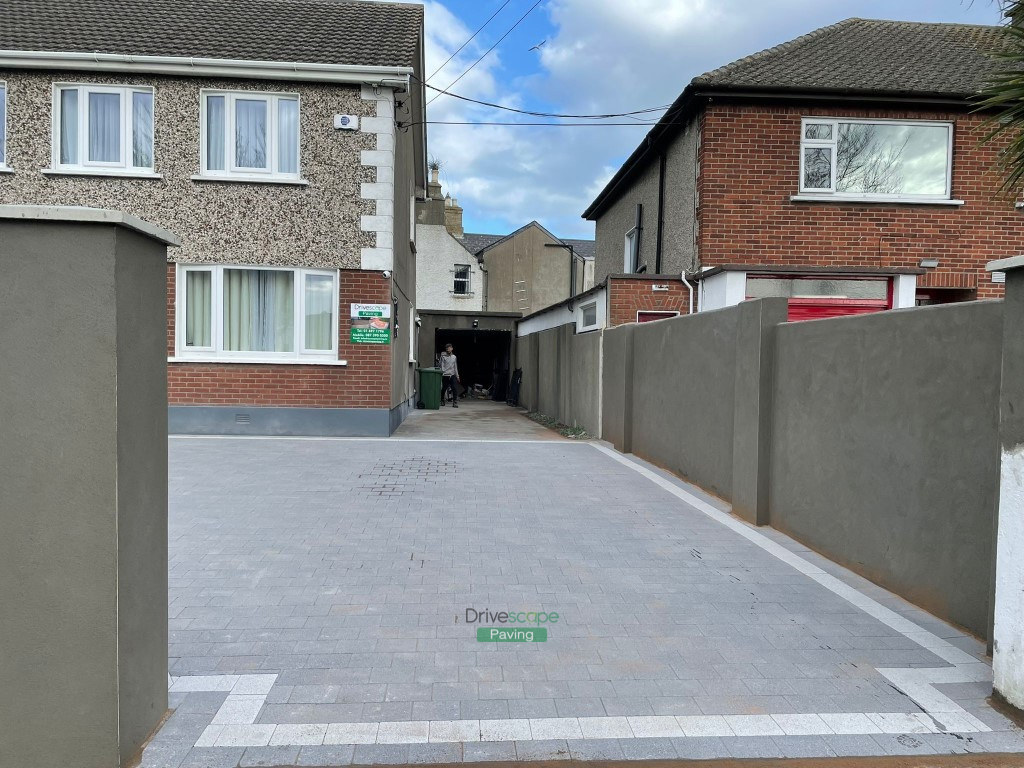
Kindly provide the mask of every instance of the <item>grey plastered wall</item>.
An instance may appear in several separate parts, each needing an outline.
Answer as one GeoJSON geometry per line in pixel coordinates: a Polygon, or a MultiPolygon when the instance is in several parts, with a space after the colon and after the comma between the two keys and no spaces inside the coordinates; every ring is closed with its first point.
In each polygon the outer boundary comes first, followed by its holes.
{"type": "MultiPolygon", "coordinates": [[[[696,239],[696,185],[699,130],[696,122],[690,122],[665,149],[665,166],[662,257],[661,272],[667,274],[681,272],[685,269],[695,269],[697,264],[696,239]]],[[[649,164],[596,220],[596,255],[594,275],[595,284],[604,280],[608,275],[622,273],[625,235],[634,226],[637,203],[644,205],[642,221],[643,228],[639,264],[646,265],[648,274],[655,273],[656,261],[660,161],[656,155],[649,164]]]]}
{"type": "Polygon", "coordinates": [[[523,374],[520,390],[520,405],[530,411],[536,411],[538,399],[538,350],[537,333],[528,336],[518,337],[516,341],[516,357],[523,374]]]}
{"type": "Polygon", "coordinates": [[[633,360],[633,338],[636,324],[629,324],[603,330],[602,401],[602,438],[613,444],[616,449],[626,453],[632,452],[633,360]]]}
{"type": "Polygon", "coordinates": [[[563,371],[559,364],[560,358],[561,335],[559,327],[536,333],[538,348],[537,358],[538,362],[537,411],[556,419],[560,418],[561,402],[561,389],[563,385],[563,371]]]}
{"type": "Polygon", "coordinates": [[[557,303],[570,296],[570,255],[567,249],[549,246],[559,242],[537,226],[532,225],[523,228],[513,235],[484,251],[482,257],[487,274],[487,293],[485,309],[492,312],[521,312],[526,315],[557,303]],[[525,293],[516,293],[520,287],[525,293]]]}
{"type": "Polygon", "coordinates": [[[0,220],[0,409],[4,440],[0,452],[0,582],[3,586],[3,620],[0,624],[0,763],[27,768],[66,765],[81,768],[110,768],[129,760],[167,709],[167,453],[165,328],[166,252],[163,244],[110,225],[0,220]]]}
{"type": "Polygon", "coordinates": [[[121,755],[129,758],[146,739],[167,708],[166,688],[167,616],[165,600],[168,588],[167,479],[167,380],[164,317],[158,309],[166,304],[166,274],[157,262],[167,249],[140,234],[121,229],[116,236],[117,474],[118,597],[119,711],[121,755]]]}
{"type": "Polygon", "coordinates": [[[736,387],[736,345],[741,311],[736,307],[637,325],[632,333],[634,347],[632,452],[683,476],[705,489],[725,498],[730,498],[733,478],[734,418],[734,395],[736,387]]]}
{"type": "Polygon", "coordinates": [[[568,347],[570,351],[568,378],[570,385],[570,398],[567,416],[564,422],[570,426],[581,427],[590,435],[601,436],[601,361],[602,337],[599,331],[572,335],[572,326],[565,326],[569,336],[568,347]]]}
{"type": "MultiPolygon", "coordinates": [[[[415,256],[415,232],[412,226],[413,207],[418,185],[425,183],[425,163],[418,140],[422,138],[417,131],[396,131],[394,194],[394,209],[392,299],[397,305],[394,321],[395,334],[391,346],[391,423],[397,429],[411,405],[416,405],[412,399],[416,386],[415,365],[415,325],[412,319],[412,311],[417,305],[417,264],[415,256]]],[[[420,90],[414,88],[412,98],[416,98],[420,90]]]]}
{"type": "Polygon", "coordinates": [[[602,341],[600,331],[576,335],[572,325],[563,325],[517,339],[519,360],[523,368],[523,379],[520,395],[520,404],[530,410],[539,412],[569,426],[581,427],[590,435],[601,436],[601,359],[602,341]]]}
{"type": "Polygon", "coordinates": [[[770,524],[913,602],[984,637],[988,632],[993,522],[998,490],[998,412],[1002,327],[1001,304],[984,302],[932,307],[786,325],[776,330],[776,366],[771,449],[770,524]]]}
{"type": "Polygon", "coordinates": [[[735,344],[735,374],[733,434],[733,456],[731,494],[733,512],[751,523],[763,526],[769,522],[769,498],[771,411],[773,392],[773,350],[775,327],[787,321],[788,308],[786,299],[773,298],[764,300],[744,302],[736,307],[738,325],[735,344]]]}

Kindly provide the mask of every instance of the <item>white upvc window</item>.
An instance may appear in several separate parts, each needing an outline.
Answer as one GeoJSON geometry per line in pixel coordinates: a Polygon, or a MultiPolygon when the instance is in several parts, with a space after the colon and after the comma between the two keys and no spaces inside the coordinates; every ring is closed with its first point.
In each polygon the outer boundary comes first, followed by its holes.
{"type": "Polygon", "coordinates": [[[598,327],[598,316],[597,301],[585,304],[580,307],[580,330],[589,330],[598,327]]]}
{"type": "Polygon", "coordinates": [[[285,180],[297,181],[300,177],[299,98],[297,94],[203,90],[201,94],[201,177],[262,181],[285,180]]]}
{"type": "Polygon", "coordinates": [[[953,126],[950,122],[879,120],[820,117],[804,117],[801,127],[800,168],[800,193],[804,195],[868,200],[927,201],[949,200],[951,196],[951,179],[953,126]]]}
{"type": "Polygon", "coordinates": [[[338,361],[339,296],[338,271],[327,270],[226,265],[178,265],[176,345],[178,358],[247,362],[303,362],[338,361]]]}
{"type": "Polygon", "coordinates": [[[59,171],[122,175],[129,174],[152,175],[154,166],[154,90],[150,87],[117,87],[101,85],[55,84],[53,104],[52,169],[59,171]]]}
{"type": "Polygon", "coordinates": [[[7,136],[7,118],[6,120],[7,108],[6,96],[7,90],[5,81],[0,81],[0,169],[7,169],[9,165],[7,158],[6,140],[7,136]]]}

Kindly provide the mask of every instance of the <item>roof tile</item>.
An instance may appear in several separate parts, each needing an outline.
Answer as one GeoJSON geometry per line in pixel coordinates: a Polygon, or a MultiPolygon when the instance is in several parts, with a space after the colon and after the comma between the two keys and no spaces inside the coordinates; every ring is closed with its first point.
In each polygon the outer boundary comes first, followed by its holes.
{"type": "Polygon", "coordinates": [[[692,85],[757,89],[874,92],[894,92],[925,95],[965,96],[974,94],[983,86],[992,69],[992,52],[1005,46],[1004,27],[994,26],[888,21],[853,18],[819,29],[790,41],[743,58],[694,78],[692,85]]]}
{"type": "Polygon", "coordinates": [[[364,0],[5,0],[0,25],[0,49],[47,52],[78,52],[370,66],[416,66],[424,6],[411,4],[368,2],[364,0]]]}

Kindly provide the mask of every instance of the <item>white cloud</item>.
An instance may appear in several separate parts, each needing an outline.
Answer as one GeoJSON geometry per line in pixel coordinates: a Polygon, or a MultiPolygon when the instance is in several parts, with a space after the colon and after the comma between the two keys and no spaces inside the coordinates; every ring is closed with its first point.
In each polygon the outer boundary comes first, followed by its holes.
{"type": "MultiPolygon", "coordinates": [[[[621,112],[671,103],[695,75],[850,16],[992,23],[999,17],[994,7],[975,7],[957,0],[780,0],[756,3],[739,0],[550,0],[544,5],[554,29],[540,55],[536,72],[514,75],[504,68],[499,47],[451,90],[464,96],[511,105],[543,103],[562,113],[621,112]]],[[[469,227],[478,222],[496,232],[509,231],[535,218],[562,236],[592,236],[593,228],[579,216],[642,138],[647,128],[562,128],[429,125],[429,153],[444,162],[443,180],[465,209],[469,227]]],[[[473,33],[437,0],[426,0],[427,66],[429,74],[473,33]]],[[[444,97],[429,106],[430,121],[538,121],[444,97]]],[[[432,81],[444,86],[468,67],[496,38],[486,35],[470,44],[432,81]]]]}

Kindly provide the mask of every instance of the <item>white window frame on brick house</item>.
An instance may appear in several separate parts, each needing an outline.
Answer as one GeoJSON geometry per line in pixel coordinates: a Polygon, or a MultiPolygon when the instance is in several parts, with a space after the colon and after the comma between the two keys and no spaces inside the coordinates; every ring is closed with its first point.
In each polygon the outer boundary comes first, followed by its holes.
{"type": "Polygon", "coordinates": [[[339,305],[339,272],[335,270],[232,264],[178,264],[176,270],[175,355],[170,362],[202,362],[345,365],[346,361],[338,359],[340,310],[339,305]],[[292,351],[284,352],[262,351],[236,351],[225,349],[224,335],[224,274],[230,270],[247,270],[285,272],[293,274],[292,287],[292,351]],[[308,349],[306,335],[306,276],[330,277],[331,281],[331,308],[330,349],[308,349]],[[209,272],[210,300],[209,308],[210,345],[189,345],[186,338],[189,303],[192,299],[188,295],[188,274],[197,272],[209,272]]]}
{"type": "Polygon", "coordinates": [[[472,283],[472,266],[468,264],[455,264],[453,271],[453,285],[452,294],[457,297],[469,297],[473,296],[472,283]],[[463,283],[463,290],[459,291],[460,283],[463,283]],[[465,272],[465,277],[460,277],[461,272],[465,272]]]}
{"type": "Polygon", "coordinates": [[[798,194],[791,199],[802,201],[829,200],[844,201],[924,203],[961,205],[962,201],[951,199],[954,125],[948,121],[842,118],[826,116],[809,116],[802,118],[800,136],[798,194]],[[847,124],[905,126],[945,128],[946,136],[945,189],[942,194],[921,194],[842,192],[836,190],[836,168],[837,164],[840,126],[847,124]],[[805,165],[808,150],[824,150],[829,152],[831,173],[828,186],[810,187],[806,186],[805,165]],[[808,126],[828,126],[830,130],[828,138],[807,138],[808,126]]]}
{"type": "Polygon", "coordinates": [[[148,86],[117,86],[61,82],[53,84],[52,98],[51,145],[51,166],[43,171],[52,174],[135,176],[145,178],[161,178],[154,172],[155,156],[155,129],[156,123],[155,88],[148,86]],[[119,125],[118,158],[114,160],[91,160],[89,141],[91,124],[90,99],[92,95],[106,95],[117,96],[119,100],[119,125]],[[135,99],[136,95],[149,96],[150,115],[149,164],[135,165],[136,122],[135,117],[135,99]],[[62,161],[62,142],[65,124],[77,132],[69,147],[74,153],[70,160],[62,161]],[[76,112],[73,118],[64,116],[64,93],[75,93],[76,112]]]}
{"type": "Polygon", "coordinates": [[[302,162],[301,143],[301,99],[298,93],[201,89],[200,94],[200,172],[193,180],[208,180],[305,184],[301,177],[302,162]],[[260,167],[239,165],[237,153],[237,106],[239,101],[264,103],[266,110],[266,164],[260,167]],[[282,136],[280,112],[282,102],[295,103],[296,121],[294,129],[294,172],[282,168],[280,152],[282,136]],[[210,126],[209,107],[211,98],[223,98],[222,130],[217,131],[215,126],[210,126]],[[210,168],[211,139],[217,133],[223,168],[210,168]]]}

